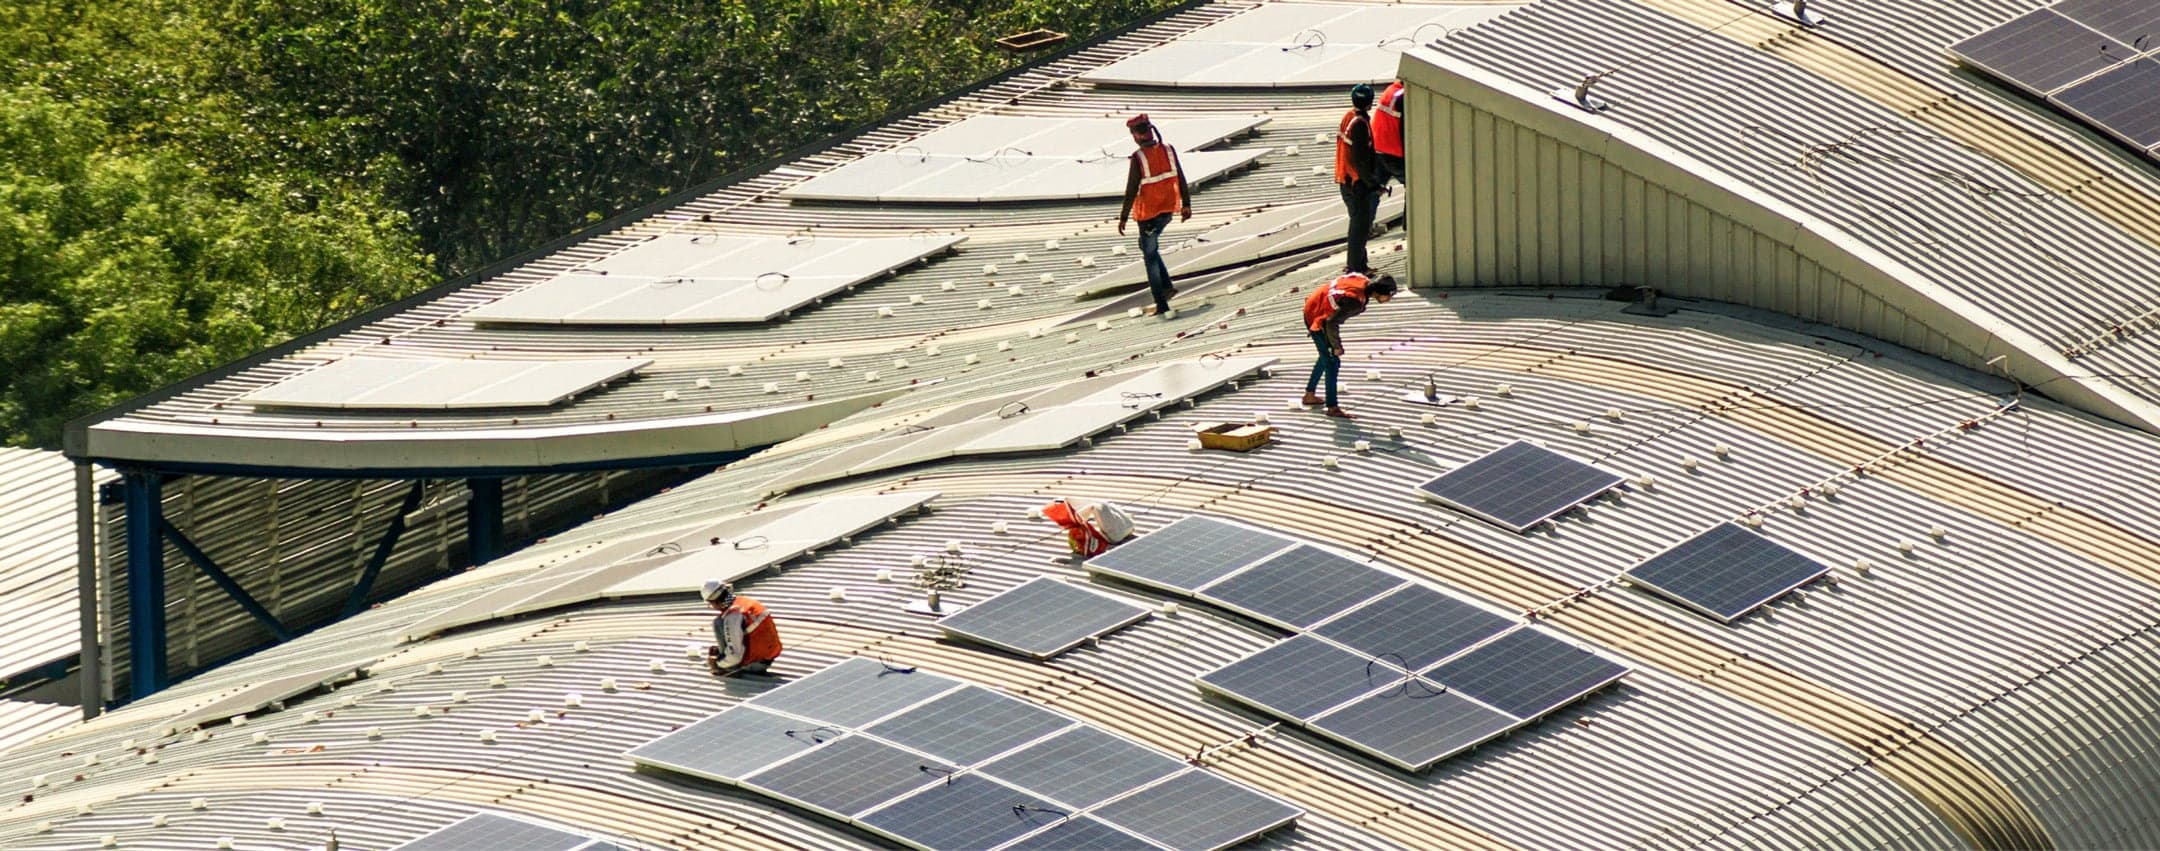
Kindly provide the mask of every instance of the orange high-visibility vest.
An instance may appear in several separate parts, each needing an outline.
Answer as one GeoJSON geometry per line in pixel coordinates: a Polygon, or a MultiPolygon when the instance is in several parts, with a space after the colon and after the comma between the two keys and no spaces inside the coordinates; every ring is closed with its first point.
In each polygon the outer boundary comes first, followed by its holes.
{"type": "Polygon", "coordinates": [[[1385,89],[1375,105],[1375,111],[1371,119],[1374,148],[1379,153],[1399,157],[1404,156],[1404,147],[1401,103],[1404,93],[1402,81],[1395,81],[1385,89]]]}
{"type": "Polygon", "coordinates": [[[1362,118],[1356,110],[1352,109],[1345,114],[1340,124],[1336,140],[1335,182],[1339,184],[1350,182],[1361,178],[1351,161],[1349,136],[1351,127],[1362,118]]]}
{"type": "Polygon", "coordinates": [[[1355,272],[1343,275],[1327,286],[1317,288],[1308,297],[1304,306],[1304,318],[1308,331],[1321,331],[1328,320],[1338,314],[1353,315],[1362,311],[1366,303],[1368,278],[1355,272]]]}
{"type": "Polygon", "coordinates": [[[1176,155],[1167,144],[1158,140],[1156,144],[1138,149],[1135,153],[1141,167],[1141,181],[1134,201],[1132,214],[1135,221],[1146,221],[1161,215],[1177,212],[1183,207],[1179,187],[1179,169],[1176,155]]]}
{"type": "Polygon", "coordinates": [[[777,628],[763,604],[751,597],[738,596],[733,599],[727,613],[742,615],[744,623],[745,649],[741,664],[745,665],[776,659],[783,649],[777,628]]]}

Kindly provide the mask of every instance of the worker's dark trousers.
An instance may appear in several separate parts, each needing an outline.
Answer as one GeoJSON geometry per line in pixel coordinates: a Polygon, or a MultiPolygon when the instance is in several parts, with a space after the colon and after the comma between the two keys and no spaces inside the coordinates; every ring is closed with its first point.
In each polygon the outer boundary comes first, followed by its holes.
{"type": "Polygon", "coordinates": [[[1326,386],[1325,397],[1326,406],[1338,407],[1337,382],[1341,360],[1334,354],[1327,335],[1324,331],[1312,331],[1308,334],[1317,347],[1318,356],[1309,378],[1306,393],[1313,394],[1324,377],[1326,386]]]}
{"type": "Polygon", "coordinates": [[[1139,222],[1139,245],[1143,258],[1143,263],[1158,314],[1166,313],[1169,309],[1168,299],[1175,291],[1166,265],[1161,257],[1159,244],[1161,236],[1172,220],[1173,213],[1164,213],[1153,218],[1139,222]]]}
{"type": "Polygon", "coordinates": [[[1366,246],[1377,211],[1380,196],[1376,189],[1363,188],[1360,181],[1352,180],[1340,184],[1340,192],[1348,212],[1346,270],[1365,272],[1369,270],[1366,246]]]}
{"type": "Polygon", "coordinates": [[[1378,153],[1377,157],[1381,164],[1384,172],[1399,185],[1406,185],[1406,175],[1404,158],[1384,153],[1378,153]]]}

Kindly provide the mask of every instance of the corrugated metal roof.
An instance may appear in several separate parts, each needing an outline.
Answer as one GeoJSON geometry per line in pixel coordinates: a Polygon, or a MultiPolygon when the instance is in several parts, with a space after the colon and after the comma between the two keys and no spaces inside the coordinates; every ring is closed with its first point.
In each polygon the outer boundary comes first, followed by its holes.
{"type": "MultiPolygon", "coordinates": [[[[0,538],[0,623],[8,624],[6,641],[0,641],[0,680],[78,655],[81,636],[77,605],[75,465],[57,452],[0,447],[0,538]]],[[[111,480],[111,473],[102,473],[97,481],[111,480]]]]}

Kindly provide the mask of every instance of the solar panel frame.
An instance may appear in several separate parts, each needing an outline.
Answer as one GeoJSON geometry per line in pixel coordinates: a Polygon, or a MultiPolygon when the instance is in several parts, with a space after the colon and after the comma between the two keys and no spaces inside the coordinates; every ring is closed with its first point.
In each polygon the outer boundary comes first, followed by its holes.
{"type": "Polygon", "coordinates": [[[1631,567],[1625,575],[1631,583],[1729,625],[1759,608],[1829,572],[1831,567],[1768,538],[1727,521],[1675,544],[1631,567]],[[1767,578],[1758,573],[1767,565],[1777,571],[1767,578]],[[1708,593],[1704,583],[1717,582],[1716,593],[1708,593]],[[1751,575],[1735,575],[1733,571],[1748,569],[1751,575]]]}
{"type": "Polygon", "coordinates": [[[1195,767],[1100,806],[1089,813],[1108,824],[1149,838],[1155,842],[1178,851],[1213,851],[1235,845],[1296,821],[1304,815],[1303,810],[1270,796],[1195,767]]]}
{"type": "Polygon", "coordinates": [[[2087,77],[2108,69],[2132,52],[2129,45],[2109,37],[2051,9],[2044,7],[1955,44],[1948,49],[1957,59],[2043,97],[2087,77]],[[2094,47],[2095,40],[2105,49],[2094,47]]]}
{"type": "Polygon", "coordinates": [[[942,781],[960,769],[935,759],[861,734],[850,734],[749,775],[739,784],[765,795],[841,821],[854,821],[858,816],[926,785],[942,781]]]}
{"type": "Polygon", "coordinates": [[[1194,682],[1202,689],[1274,715],[1302,721],[1352,701],[1408,674],[1407,670],[1360,655],[1310,634],[1295,636],[1197,677],[1194,682]]]}
{"type": "Polygon", "coordinates": [[[1011,842],[1063,820],[1069,813],[1033,793],[980,774],[969,773],[925,786],[863,815],[857,821],[866,828],[922,849],[970,849],[989,848],[1011,842]]]}
{"type": "Polygon", "coordinates": [[[937,621],[935,625],[949,637],[963,638],[1041,660],[1057,656],[1088,640],[1116,631],[1148,617],[1149,609],[1051,577],[1036,577],[937,621]]]}
{"type": "Polygon", "coordinates": [[[1136,584],[1187,595],[1245,566],[1269,557],[1297,543],[1289,538],[1212,517],[1197,514],[1187,516],[1148,534],[1137,536],[1084,563],[1084,570],[1136,584]],[[1179,570],[1165,570],[1153,567],[1163,559],[1187,556],[1195,552],[1208,552],[1210,557],[1196,562],[1187,560],[1179,570]],[[1150,557],[1159,561],[1144,564],[1150,557]]]}
{"type": "Polygon", "coordinates": [[[2160,6],[2146,0],[2063,0],[2048,9],[2119,41],[2134,44],[2142,37],[2146,37],[2141,49],[2151,51],[2160,48],[2160,6]]]}
{"type": "Polygon", "coordinates": [[[1408,581],[1332,551],[1306,544],[1298,544],[1208,584],[1197,594],[1201,599],[1291,631],[1304,630],[1348,608],[1352,608],[1406,585],[1408,581]]]}
{"type": "Polygon", "coordinates": [[[1414,487],[1418,496],[1520,534],[1624,482],[1624,477],[1518,439],[1414,487]],[[1530,494],[1518,491],[1498,500],[1481,499],[1492,481],[1520,483],[1525,480],[1546,485],[1530,494]],[[1443,489],[1443,484],[1455,480],[1459,486],[1443,489]]]}
{"type": "Polygon", "coordinates": [[[925,672],[892,668],[879,661],[858,657],[853,657],[753,698],[746,704],[763,709],[802,717],[850,729],[859,728],[963,686],[959,681],[925,672]]]}
{"type": "Polygon", "coordinates": [[[595,839],[522,819],[510,817],[491,812],[479,812],[395,847],[394,851],[493,851],[516,847],[522,851],[572,851],[590,846],[595,839]]]}
{"type": "Polygon", "coordinates": [[[1631,672],[1628,667],[1533,628],[1527,627],[1505,634],[1466,653],[1422,671],[1421,675],[1455,692],[1525,721],[1539,718],[1614,683],[1631,672]]]}
{"type": "Polygon", "coordinates": [[[927,754],[956,765],[973,765],[1043,739],[1077,723],[1073,719],[988,689],[970,685],[930,700],[860,730],[864,733],[927,754]]]}
{"type": "Polygon", "coordinates": [[[2160,94],[2160,62],[2150,56],[2122,64],[2106,72],[2056,92],[2052,99],[2066,111],[2141,149],[2160,145],[2160,94]]]}
{"type": "Polygon", "coordinates": [[[1379,658],[1409,671],[1419,670],[1465,650],[1479,642],[1515,627],[1520,622],[1422,585],[1411,584],[1345,612],[1315,628],[1311,633],[1370,657],[1379,658]]]}
{"type": "Polygon", "coordinates": [[[723,783],[736,784],[747,776],[807,750],[811,750],[844,734],[845,730],[743,704],[655,738],[625,753],[634,763],[723,783]]]}
{"type": "Polygon", "coordinates": [[[1526,721],[1471,699],[1421,677],[1351,702],[1309,722],[1307,728],[1398,768],[1422,773],[1441,761],[1514,730],[1526,721]]]}
{"type": "Polygon", "coordinates": [[[1103,730],[1082,724],[979,766],[978,771],[1075,809],[1092,807],[1129,790],[1167,778],[1186,767],[1182,762],[1103,730]]]}
{"type": "Polygon", "coordinates": [[[1153,848],[1158,847],[1144,838],[1120,829],[1087,815],[1080,815],[999,847],[996,851],[1127,851],[1134,848],[1153,848]]]}

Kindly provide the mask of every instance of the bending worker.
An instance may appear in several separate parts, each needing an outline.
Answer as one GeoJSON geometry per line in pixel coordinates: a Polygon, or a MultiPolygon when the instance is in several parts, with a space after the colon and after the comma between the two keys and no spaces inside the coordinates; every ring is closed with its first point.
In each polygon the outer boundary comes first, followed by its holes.
{"type": "Polygon", "coordinates": [[[1407,187],[1404,154],[1403,102],[1404,98],[1404,86],[1400,80],[1394,80],[1380,95],[1371,118],[1373,144],[1379,164],[1387,177],[1407,187]]]}
{"type": "Polygon", "coordinates": [[[1157,315],[1166,316],[1170,308],[1168,300],[1176,291],[1160,252],[1160,238],[1175,212],[1182,222],[1190,218],[1190,189],[1175,150],[1163,140],[1160,132],[1143,112],[1126,122],[1137,149],[1130,157],[1128,179],[1118,223],[1118,234],[1125,234],[1128,216],[1140,224],[1139,244],[1157,315]]]}
{"type": "Polygon", "coordinates": [[[1377,160],[1373,140],[1372,124],[1368,115],[1374,99],[1372,87],[1361,83],[1352,88],[1352,108],[1343,116],[1336,141],[1335,179],[1348,212],[1347,258],[1346,271],[1369,272],[1366,247],[1386,178],[1377,160]]]}
{"type": "Polygon", "coordinates": [[[1307,406],[1326,404],[1326,416],[1349,419],[1353,416],[1339,408],[1337,390],[1338,373],[1344,350],[1339,331],[1343,322],[1363,312],[1369,299],[1387,304],[1397,290],[1396,280],[1387,274],[1371,280],[1366,273],[1352,271],[1344,274],[1328,285],[1318,288],[1307,298],[1304,308],[1305,325],[1319,352],[1301,403],[1307,406]],[[1324,376],[1326,384],[1325,399],[1314,393],[1324,376]]]}
{"type": "Polygon", "coordinates": [[[763,605],[753,598],[735,595],[733,585],[710,578],[703,583],[701,595],[711,608],[722,613],[713,623],[716,645],[708,649],[707,664],[716,675],[727,676],[742,672],[765,673],[783,649],[777,628],[763,605]]]}

